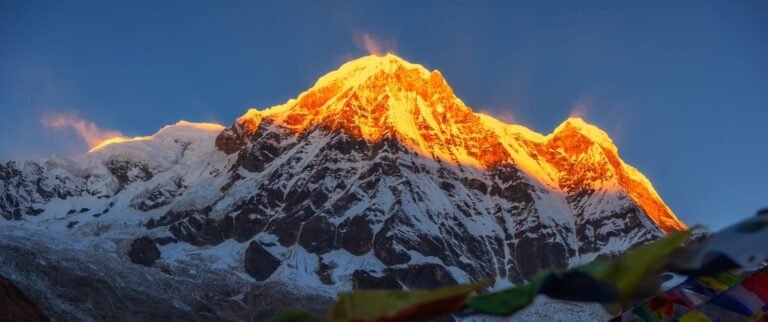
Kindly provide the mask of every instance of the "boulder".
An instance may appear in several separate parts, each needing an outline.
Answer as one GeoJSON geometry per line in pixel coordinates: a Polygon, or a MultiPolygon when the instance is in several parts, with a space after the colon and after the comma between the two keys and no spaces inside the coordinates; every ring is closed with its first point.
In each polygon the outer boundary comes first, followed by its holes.
{"type": "Polygon", "coordinates": [[[410,265],[405,268],[391,269],[384,270],[385,272],[394,275],[403,284],[409,288],[414,289],[433,289],[447,285],[457,284],[457,282],[449,271],[441,265],[432,263],[423,263],[425,264],[410,265]]]}
{"type": "Polygon", "coordinates": [[[148,237],[142,237],[133,241],[128,255],[133,263],[134,263],[146,266],[152,266],[159,257],[160,259],[161,253],[154,241],[148,237]]]}
{"type": "Polygon", "coordinates": [[[352,276],[352,281],[353,289],[402,289],[402,285],[391,275],[384,275],[380,277],[373,276],[369,272],[362,270],[355,270],[352,276]]]}
{"type": "Polygon", "coordinates": [[[263,281],[270,277],[275,270],[280,266],[280,260],[273,255],[268,251],[258,242],[252,241],[246,249],[244,263],[246,272],[258,281],[263,281]]]}

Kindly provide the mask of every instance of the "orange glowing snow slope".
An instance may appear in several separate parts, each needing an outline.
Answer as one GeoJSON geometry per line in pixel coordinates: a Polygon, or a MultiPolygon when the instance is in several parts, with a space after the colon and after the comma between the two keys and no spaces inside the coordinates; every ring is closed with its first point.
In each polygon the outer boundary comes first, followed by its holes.
{"type": "Polygon", "coordinates": [[[367,56],[349,62],[319,79],[314,86],[294,100],[262,111],[251,109],[236,121],[247,131],[252,132],[265,119],[300,133],[317,126],[338,130],[369,141],[378,141],[385,137],[394,138],[421,154],[457,164],[481,168],[487,168],[506,163],[514,164],[536,180],[555,189],[572,191],[572,184],[603,186],[614,184],[616,190],[623,189],[666,233],[687,228],[664,203],[645,176],[619,159],[617,149],[606,132],[577,118],[569,118],[550,135],[542,135],[522,126],[507,124],[490,116],[474,112],[458,99],[439,71],[429,71],[420,65],[410,63],[392,54],[385,56],[367,56]],[[583,173],[584,165],[597,164],[595,171],[583,173]],[[584,177],[596,173],[596,177],[584,177]]]}
{"type": "Polygon", "coordinates": [[[608,135],[603,131],[579,118],[569,118],[549,135],[539,134],[523,126],[504,123],[488,115],[474,112],[456,96],[439,71],[430,71],[420,65],[410,63],[392,54],[382,56],[370,55],[349,62],[320,78],[313,87],[286,103],[264,110],[251,109],[235,122],[240,128],[252,134],[264,120],[300,134],[317,127],[338,131],[373,142],[388,138],[396,139],[420,154],[468,168],[486,169],[505,164],[514,165],[539,182],[556,190],[571,193],[580,189],[602,189],[608,192],[625,191],[666,233],[687,228],[665,204],[646,177],[619,158],[617,149],[608,135]]]}
{"type": "MultiPolygon", "coordinates": [[[[113,137],[105,140],[99,143],[95,146],[90,149],[89,152],[95,152],[103,149],[107,146],[112,144],[128,142],[141,141],[145,141],[154,138],[154,134],[150,136],[142,136],[130,138],[122,137],[113,137]]],[[[221,125],[212,123],[202,123],[190,122],[182,120],[173,125],[166,126],[166,128],[174,126],[181,126],[193,128],[206,131],[213,131],[220,132],[225,128],[221,125]]]]}

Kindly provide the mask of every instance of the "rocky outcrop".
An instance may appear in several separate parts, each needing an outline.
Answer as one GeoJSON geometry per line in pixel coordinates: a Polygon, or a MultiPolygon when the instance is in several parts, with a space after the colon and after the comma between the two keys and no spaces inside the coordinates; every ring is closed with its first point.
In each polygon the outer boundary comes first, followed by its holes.
{"type": "Polygon", "coordinates": [[[239,151],[247,142],[248,138],[248,134],[243,132],[244,131],[239,124],[236,123],[232,125],[232,127],[228,128],[223,131],[217,136],[215,141],[215,145],[218,150],[222,151],[227,154],[232,154],[239,151]]]}
{"type": "Polygon", "coordinates": [[[154,240],[148,237],[142,237],[133,241],[129,250],[128,255],[132,262],[138,264],[146,266],[150,266],[154,265],[155,261],[161,257],[161,253],[154,241],[154,240]]]}
{"type": "Polygon", "coordinates": [[[402,289],[402,286],[395,277],[389,274],[384,275],[379,277],[371,275],[369,272],[361,270],[356,270],[352,276],[352,285],[353,289],[402,289]]]}
{"type": "Polygon", "coordinates": [[[37,305],[33,302],[9,280],[0,275],[0,321],[17,321],[38,322],[49,321],[48,317],[39,309],[37,305]]]}
{"type": "MultiPolygon", "coordinates": [[[[249,305],[240,300],[231,300],[236,295],[250,292],[275,295],[270,289],[239,278],[234,271],[216,269],[190,260],[188,268],[173,269],[166,266],[164,270],[136,265],[126,261],[115,260],[115,255],[101,247],[105,242],[91,238],[79,239],[75,242],[61,235],[52,235],[33,229],[0,225],[0,275],[14,277],[13,283],[20,289],[53,321],[115,321],[119,322],[140,321],[248,321],[254,312],[263,311],[265,307],[249,305]]],[[[0,296],[0,313],[5,307],[5,301],[0,296]]],[[[283,299],[291,298],[287,291],[283,291],[283,299]]],[[[0,321],[7,321],[4,315],[0,315],[0,321]]],[[[294,303],[302,303],[294,296],[294,303]]]]}
{"type": "Polygon", "coordinates": [[[427,263],[429,264],[423,264],[411,265],[403,269],[388,269],[387,271],[400,280],[401,283],[411,289],[432,289],[447,285],[456,284],[457,282],[451,273],[442,265],[427,263]]]}
{"type": "Polygon", "coordinates": [[[119,184],[118,190],[122,190],[128,184],[138,181],[146,181],[152,178],[153,175],[146,164],[124,160],[111,160],[106,163],[106,167],[108,168],[112,175],[114,175],[119,184]]]}
{"type": "Polygon", "coordinates": [[[253,240],[249,245],[245,252],[244,261],[245,271],[255,279],[258,281],[263,281],[270,277],[275,270],[280,266],[280,260],[274,256],[259,243],[253,240]]]}

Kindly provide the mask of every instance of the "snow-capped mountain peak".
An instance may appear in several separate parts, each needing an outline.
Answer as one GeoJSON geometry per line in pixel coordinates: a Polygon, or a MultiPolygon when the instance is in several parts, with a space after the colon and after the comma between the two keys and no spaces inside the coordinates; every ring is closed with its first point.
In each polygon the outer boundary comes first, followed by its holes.
{"type": "Polygon", "coordinates": [[[459,99],[438,71],[429,71],[421,65],[412,64],[392,54],[385,56],[366,56],[349,62],[320,78],[313,87],[287,103],[261,111],[252,109],[238,119],[232,128],[224,132],[218,145],[225,152],[234,153],[255,133],[264,120],[297,135],[319,128],[343,132],[355,138],[375,143],[387,138],[394,139],[420,155],[461,166],[483,169],[489,169],[503,165],[514,165],[539,183],[563,191],[570,191],[578,186],[594,188],[611,186],[612,191],[624,190],[667,232],[685,227],[665,205],[646,178],[619,158],[617,148],[607,133],[577,117],[568,118],[549,135],[543,135],[518,125],[507,124],[490,116],[474,112],[459,99]],[[588,164],[598,170],[592,179],[583,178],[578,182],[566,179],[580,172],[573,167],[566,169],[577,158],[580,165],[588,164]],[[240,144],[224,144],[225,141],[236,141],[240,144]]]}
{"type": "Polygon", "coordinates": [[[610,150],[617,152],[617,149],[609,135],[601,129],[593,125],[586,122],[581,117],[569,117],[555,129],[549,137],[551,139],[556,136],[566,137],[573,136],[577,134],[585,137],[590,141],[610,150]]]}
{"type": "Polygon", "coordinates": [[[297,133],[301,133],[316,126],[325,126],[335,129],[342,129],[347,132],[370,141],[379,141],[385,137],[398,137],[409,140],[416,146],[421,147],[430,143],[420,136],[426,129],[442,137],[451,125],[472,116],[472,112],[457,98],[440,73],[436,71],[430,72],[421,65],[411,64],[392,54],[381,56],[366,56],[344,64],[338,69],[320,78],[313,87],[287,103],[261,111],[250,110],[238,120],[245,130],[252,130],[265,118],[297,133]]]}
{"type": "Polygon", "coordinates": [[[497,276],[497,287],[528,280],[541,269],[570,266],[603,255],[611,255],[685,227],[664,203],[646,177],[620,159],[616,146],[605,132],[579,118],[571,118],[546,135],[475,112],[459,99],[440,73],[391,55],[356,58],[319,79],[312,87],[286,103],[271,108],[249,110],[229,127],[182,122],[169,126],[150,136],[106,142],[83,156],[0,165],[0,213],[5,218],[75,235],[100,236],[114,242],[133,241],[120,255],[147,266],[158,260],[172,267],[202,260],[207,265],[246,273],[258,281],[283,282],[325,294],[351,288],[380,287],[420,288],[497,276]]]}

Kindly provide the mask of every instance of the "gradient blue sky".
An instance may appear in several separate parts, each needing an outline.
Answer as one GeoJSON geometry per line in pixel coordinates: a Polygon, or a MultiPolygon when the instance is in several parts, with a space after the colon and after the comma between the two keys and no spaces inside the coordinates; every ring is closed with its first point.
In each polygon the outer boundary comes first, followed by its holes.
{"type": "Polygon", "coordinates": [[[622,158],[645,173],[671,208],[688,224],[700,223],[716,229],[750,215],[768,202],[768,1],[568,1],[492,2],[394,1],[384,3],[299,1],[147,1],[141,4],[125,1],[0,1],[0,160],[14,159],[83,152],[88,148],[73,132],[43,128],[39,119],[47,113],[70,113],[129,135],[145,135],[181,119],[229,124],[249,107],[265,108],[283,102],[311,86],[317,78],[351,58],[366,54],[359,40],[363,34],[369,34],[406,59],[441,71],[460,97],[472,107],[547,133],[574,112],[607,131],[618,145],[622,158]]]}

